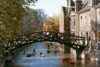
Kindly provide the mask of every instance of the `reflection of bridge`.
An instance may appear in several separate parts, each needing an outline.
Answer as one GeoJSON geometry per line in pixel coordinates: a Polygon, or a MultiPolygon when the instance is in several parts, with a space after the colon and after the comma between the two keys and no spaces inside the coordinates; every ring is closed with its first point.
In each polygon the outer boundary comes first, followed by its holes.
{"type": "Polygon", "coordinates": [[[81,53],[84,49],[86,45],[85,42],[85,37],[82,37],[73,35],[69,35],[66,33],[52,32],[33,32],[35,33],[21,35],[16,37],[11,41],[10,40],[11,44],[14,44],[17,48],[23,45],[23,44],[30,43],[39,42],[46,41],[50,41],[53,42],[51,41],[61,43],[66,45],[76,50],[76,52],[81,53]]]}

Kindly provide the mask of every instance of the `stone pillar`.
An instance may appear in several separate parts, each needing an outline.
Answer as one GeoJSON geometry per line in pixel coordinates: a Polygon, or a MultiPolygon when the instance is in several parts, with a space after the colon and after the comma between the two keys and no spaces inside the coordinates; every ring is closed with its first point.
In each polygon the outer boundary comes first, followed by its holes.
{"type": "Polygon", "coordinates": [[[60,44],[60,51],[63,52],[64,52],[64,44],[60,44]]]}
{"type": "Polygon", "coordinates": [[[82,7],[82,0],[76,0],[75,3],[75,12],[79,11],[82,7]]]}
{"type": "Polygon", "coordinates": [[[59,46],[61,52],[68,53],[70,53],[70,47],[66,46],[63,44],[59,44],[60,48],[59,46]]]}
{"type": "Polygon", "coordinates": [[[79,22],[79,14],[77,12],[75,15],[75,32],[76,30],[75,35],[79,35],[79,31],[80,27],[79,22]]]}
{"type": "Polygon", "coordinates": [[[76,50],[72,48],[70,48],[71,53],[76,54],[76,50]]]}
{"type": "Polygon", "coordinates": [[[77,59],[81,59],[85,58],[85,54],[79,51],[76,51],[76,57],[77,59]]]}

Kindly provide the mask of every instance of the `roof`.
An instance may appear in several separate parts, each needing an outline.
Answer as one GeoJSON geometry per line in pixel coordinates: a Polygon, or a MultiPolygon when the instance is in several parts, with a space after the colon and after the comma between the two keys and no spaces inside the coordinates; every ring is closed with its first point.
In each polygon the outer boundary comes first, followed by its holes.
{"type": "Polygon", "coordinates": [[[85,12],[90,10],[91,7],[89,6],[85,6],[84,8],[79,11],[79,13],[85,12]]]}
{"type": "Polygon", "coordinates": [[[84,4],[85,4],[89,1],[87,0],[85,0],[81,3],[84,4]]]}
{"type": "Polygon", "coordinates": [[[85,2],[83,6],[82,5],[82,9],[78,12],[80,13],[90,10],[91,6],[88,5],[88,0],[85,0],[85,2]]]}
{"type": "MultiPolygon", "coordinates": [[[[62,10],[64,14],[64,16],[69,16],[71,12],[72,11],[74,11],[68,7],[66,7],[62,6],[62,10]]],[[[75,8],[74,7],[74,9],[75,9],[75,8]]]]}
{"type": "Polygon", "coordinates": [[[71,6],[75,6],[75,5],[74,1],[71,0],[71,6]]]}
{"type": "Polygon", "coordinates": [[[63,7],[64,15],[68,14],[66,12],[66,7],[63,7]]]}
{"type": "Polygon", "coordinates": [[[68,12],[68,8],[66,7],[62,7],[65,17],[66,16],[68,12]]]}
{"type": "Polygon", "coordinates": [[[96,8],[100,8],[100,2],[96,7],[96,8]]]}

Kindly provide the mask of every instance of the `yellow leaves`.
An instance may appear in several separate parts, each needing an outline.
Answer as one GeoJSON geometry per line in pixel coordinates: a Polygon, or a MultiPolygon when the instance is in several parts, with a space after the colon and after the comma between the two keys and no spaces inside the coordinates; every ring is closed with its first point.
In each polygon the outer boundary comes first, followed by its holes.
{"type": "Polygon", "coordinates": [[[46,31],[59,31],[59,18],[57,17],[50,17],[50,19],[49,17],[45,23],[44,22],[43,30],[46,31]]]}
{"type": "Polygon", "coordinates": [[[15,22],[16,18],[16,17],[14,17],[13,19],[15,22]]]}

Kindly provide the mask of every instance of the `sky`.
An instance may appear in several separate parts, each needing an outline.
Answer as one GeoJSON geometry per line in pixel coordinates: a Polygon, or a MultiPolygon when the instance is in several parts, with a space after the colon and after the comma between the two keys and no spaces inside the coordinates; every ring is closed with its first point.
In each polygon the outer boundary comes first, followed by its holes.
{"type": "Polygon", "coordinates": [[[61,8],[61,6],[67,6],[67,1],[65,0],[38,0],[38,2],[34,4],[37,6],[31,6],[31,8],[36,9],[43,9],[46,13],[49,17],[50,16],[59,15],[61,8]]]}

